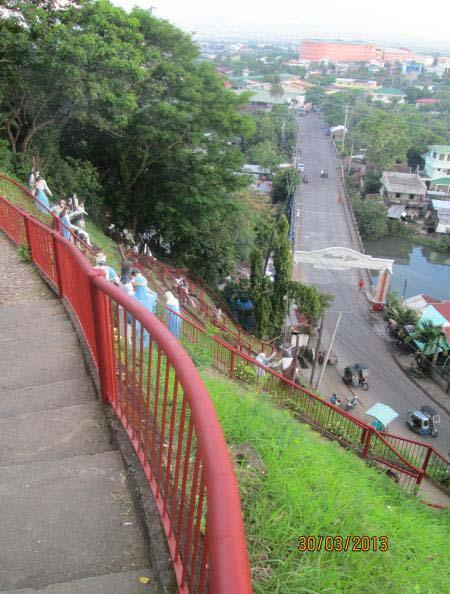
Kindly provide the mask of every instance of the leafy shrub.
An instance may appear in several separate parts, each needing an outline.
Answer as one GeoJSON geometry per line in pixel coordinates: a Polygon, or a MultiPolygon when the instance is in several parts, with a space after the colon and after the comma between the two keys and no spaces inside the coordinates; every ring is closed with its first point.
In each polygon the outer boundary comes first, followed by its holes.
{"type": "Polygon", "coordinates": [[[385,208],[380,204],[366,200],[354,199],[352,203],[360,234],[363,240],[376,240],[388,234],[388,223],[385,208]]]}
{"type": "Polygon", "coordinates": [[[21,262],[26,263],[30,263],[32,260],[30,251],[27,245],[19,245],[17,249],[17,254],[21,262]]]}
{"type": "Polygon", "coordinates": [[[436,247],[437,251],[444,253],[450,252],[450,235],[446,235],[440,239],[436,247]]]}
{"type": "Polygon", "coordinates": [[[235,367],[234,374],[235,378],[246,383],[252,383],[256,382],[257,377],[255,369],[244,363],[240,363],[235,367]]]}

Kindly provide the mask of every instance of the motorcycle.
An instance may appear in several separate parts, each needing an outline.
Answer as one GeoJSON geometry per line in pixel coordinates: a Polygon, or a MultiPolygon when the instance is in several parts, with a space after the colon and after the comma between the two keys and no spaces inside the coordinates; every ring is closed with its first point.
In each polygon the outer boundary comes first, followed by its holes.
{"type": "Polygon", "coordinates": [[[350,412],[349,411],[354,409],[356,406],[358,402],[358,398],[355,394],[352,398],[346,398],[346,400],[344,408],[346,412],[350,412]]]}

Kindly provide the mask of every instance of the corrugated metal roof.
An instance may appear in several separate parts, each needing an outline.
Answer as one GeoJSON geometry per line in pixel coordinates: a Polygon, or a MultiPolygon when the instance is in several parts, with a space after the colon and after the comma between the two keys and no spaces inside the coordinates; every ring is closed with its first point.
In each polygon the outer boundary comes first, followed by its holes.
{"type": "Polygon", "coordinates": [[[397,96],[402,97],[406,97],[406,93],[399,89],[391,88],[382,88],[380,89],[375,89],[371,91],[372,94],[389,95],[397,96]]]}
{"type": "Polygon", "coordinates": [[[433,307],[450,323],[450,301],[448,302],[440,303],[436,303],[432,304],[432,308],[433,307]]]}
{"type": "Polygon", "coordinates": [[[366,414],[372,416],[382,423],[385,427],[396,418],[400,415],[387,405],[381,403],[377,403],[366,411],[366,414]]]}

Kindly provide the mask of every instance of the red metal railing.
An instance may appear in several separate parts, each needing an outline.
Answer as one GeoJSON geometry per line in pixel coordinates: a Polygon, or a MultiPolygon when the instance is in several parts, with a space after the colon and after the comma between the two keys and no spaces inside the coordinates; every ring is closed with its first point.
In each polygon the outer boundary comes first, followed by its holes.
{"type": "MultiPolygon", "coordinates": [[[[394,435],[378,432],[371,426],[366,424],[332,405],[315,394],[285,379],[282,375],[257,363],[250,355],[251,351],[245,353],[217,337],[210,337],[201,325],[196,323],[184,315],[172,313],[181,319],[181,340],[187,345],[201,345],[210,352],[214,366],[229,377],[260,388],[269,393],[280,404],[293,410],[301,417],[321,431],[332,435],[364,456],[376,462],[378,466],[395,471],[401,481],[407,486],[420,483],[424,475],[448,489],[450,480],[449,462],[430,445],[394,435]]],[[[4,209],[5,214],[11,213],[11,221],[7,222],[16,236],[21,235],[20,210],[4,209]]],[[[168,308],[160,308],[160,317],[166,321],[168,308]]],[[[0,214],[4,212],[0,201],[0,214]]],[[[163,270],[168,269],[162,264],[163,270]]]]}
{"type": "Polygon", "coordinates": [[[0,195],[0,226],[15,243],[28,246],[33,260],[43,275],[67,302],[77,317],[98,369],[102,398],[112,406],[129,436],[144,471],[158,507],[173,562],[179,593],[250,594],[252,589],[238,489],[225,441],[211,400],[190,358],[166,327],[135,300],[106,280],[103,273],[94,269],[80,251],[57,232],[19,209],[0,195]]]}
{"type": "MultiPolygon", "coordinates": [[[[449,478],[449,462],[430,445],[406,438],[379,431],[326,401],[307,389],[289,380],[274,370],[263,366],[254,359],[216,336],[209,336],[201,326],[181,314],[175,314],[182,320],[180,340],[188,346],[197,345],[209,352],[211,356],[211,364],[219,371],[228,377],[269,393],[275,402],[294,411],[296,415],[311,424],[318,430],[335,438],[356,451],[363,457],[373,461],[377,466],[391,472],[393,477],[407,489],[419,485],[425,475],[447,489],[449,478]]],[[[166,314],[162,309],[160,314],[164,320],[166,314]]]]}

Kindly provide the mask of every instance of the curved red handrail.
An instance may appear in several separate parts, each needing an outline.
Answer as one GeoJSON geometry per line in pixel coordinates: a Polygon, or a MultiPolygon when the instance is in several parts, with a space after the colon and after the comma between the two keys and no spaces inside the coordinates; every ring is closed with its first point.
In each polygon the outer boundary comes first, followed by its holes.
{"type": "MultiPolygon", "coordinates": [[[[95,348],[93,352],[102,379],[102,362],[105,358],[109,373],[115,366],[112,348],[106,337],[110,328],[110,311],[105,303],[112,303],[126,311],[151,335],[152,339],[165,354],[183,391],[190,413],[190,419],[196,438],[198,456],[201,463],[208,511],[206,532],[207,544],[207,557],[202,566],[203,571],[208,574],[208,591],[212,594],[251,594],[252,590],[244,530],[237,484],[223,434],[211,399],[192,361],[177,340],[163,324],[137,301],[107,281],[102,274],[94,270],[79,250],[73,244],[15,206],[7,211],[0,209],[0,215],[21,217],[29,234],[45,232],[52,240],[49,245],[53,246],[58,275],[62,276],[58,281],[58,286],[62,288],[62,297],[68,291],[69,302],[92,346],[92,325],[95,330],[95,348]],[[78,283],[80,279],[92,290],[81,295],[78,283]],[[99,311],[105,315],[95,316],[93,311],[99,311]]],[[[186,580],[186,573],[193,569],[179,562],[178,544],[174,545],[173,528],[160,505],[160,512],[171,552],[178,583],[178,591],[184,594],[192,591],[186,580]]],[[[149,473],[148,465],[132,438],[132,441],[155,496],[159,494],[153,487],[156,468],[149,473]]],[[[119,404],[112,398],[111,403],[118,414],[119,404]]],[[[128,422],[124,426],[131,438],[134,430],[130,430],[128,422]]],[[[0,219],[0,225],[8,232],[8,226],[0,219]]],[[[191,507],[196,505],[195,497],[188,503],[191,507]]],[[[0,203],[8,201],[0,196],[0,203]]],[[[190,575],[191,585],[196,579],[190,575]]],[[[48,277],[48,273],[41,267],[42,272],[48,277]]],[[[122,415],[118,415],[123,424],[122,415]]]]}

